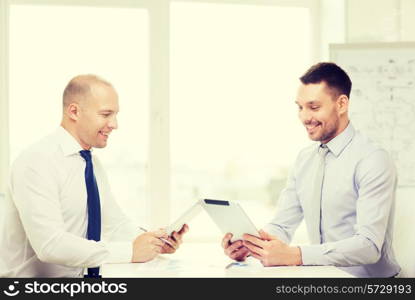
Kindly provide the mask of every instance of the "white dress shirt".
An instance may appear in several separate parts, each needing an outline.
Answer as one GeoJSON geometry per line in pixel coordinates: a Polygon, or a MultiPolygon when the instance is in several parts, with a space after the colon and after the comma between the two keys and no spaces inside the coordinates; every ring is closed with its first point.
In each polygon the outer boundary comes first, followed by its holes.
{"type": "MultiPolygon", "coordinates": [[[[329,151],[326,157],[325,172],[321,197],[321,244],[307,245],[301,246],[303,265],[335,265],[358,277],[388,277],[395,276],[401,269],[396,261],[392,247],[392,240],[395,194],[397,177],[394,165],[388,154],[354,129],[350,122],[346,129],[327,144],[329,151]]],[[[287,186],[280,196],[278,209],[275,218],[264,228],[286,242],[290,242],[293,234],[303,217],[310,232],[313,221],[312,201],[314,178],[314,164],[318,156],[317,151],[320,145],[316,144],[309,147],[300,152],[293,171],[288,180],[287,186]]]]}
{"type": "Polygon", "coordinates": [[[86,163],[79,153],[82,148],[70,133],[60,126],[57,131],[31,146],[16,159],[11,170],[9,194],[6,198],[5,221],[0,237],[0,245],[1,257],[5,270],[0,270],[0,276],[7,277],[78,277],[83,275],[84,268],[100,266],[104,263],[121,263],[130,262],[132,257],[132,243],[135,237],[142,232],[123,213],[117,204],[110,190],[107,177],[97,157],[93,155],[94,172],[98,185],[101,205],[102,227],[101,241],[86,240],[88,218],[87,213],[87,194],[84,174],[86,163]]]}

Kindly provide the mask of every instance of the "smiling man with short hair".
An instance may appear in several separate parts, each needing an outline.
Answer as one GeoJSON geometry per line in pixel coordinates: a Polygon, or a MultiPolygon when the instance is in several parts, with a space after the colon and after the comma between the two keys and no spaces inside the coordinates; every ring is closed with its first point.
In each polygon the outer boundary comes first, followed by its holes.
{"type": "Polygon", "coordinates": [[[154,258],[160,253],[174,253],[182,241],[182,236],[188,229],[187,224],[179,231],[169,236],[162,230],[150,232],[141,232],[135,224],[123,213],[112,195],[105,172],[99,161],[92,152],[93,148],[105,148],[111,132],[118,128],[117,115],[119,111],[118,96],[113,86],[106,81],[94,75],[81,75],[72,79],[65,89],[63,97],[63,113],[61,125],[55,132],[31,146],[16,159],[12,167],[10,185],[11,196],[6,200],[5,223],[0,239],[1,258],[7,270],[0,270],[0,276],[11,277],[80,277],[87,271],[86,277],[100,277],[100,266],[105,263],[145,262],[154,258]]]}
{"type": "Polygon", "coordinates": [[[334,63],[320,63],[313,66],[301,77],[296,100],[300,120],[305,127],[309,138],[318,143],[302,150],[297,157],[294,168],[280,197],[276,216],[260,233],[260,238],[245,234],[243,241],[230,242],[231,234],[224,235],[222,245],[226,255],[237,260],[244,260],[249,254],[260,260],[264,266],[287,265],[332,265],[337,266],[358,277],[393,277],[399,273],[400,268],[395,259],[392,247],[392,240],[395,192],[397,179],[395,167],[387,152],[379,147],[355,129],[349,121],[348,112],[351,82],[347,73],[334,63]],[[291,246],[289,244],[296,229],[304,218],[307,227],[311,245],[291,246]]]}

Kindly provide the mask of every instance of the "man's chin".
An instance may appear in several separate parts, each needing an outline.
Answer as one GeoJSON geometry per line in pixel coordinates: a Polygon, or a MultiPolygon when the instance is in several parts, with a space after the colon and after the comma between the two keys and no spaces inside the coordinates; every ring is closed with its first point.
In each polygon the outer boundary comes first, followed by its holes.
{"type": "Polygon", "coordinates": [[[321,136],[313,135],[308,134],[310,140],[315,141],[321,141],[321,136]]]}
{"type": "Polygon", "coordinates": [[[107,145],[107,143],[99,143],[101,144],[94,145],[93,148],[105,148],[107,145]]]}

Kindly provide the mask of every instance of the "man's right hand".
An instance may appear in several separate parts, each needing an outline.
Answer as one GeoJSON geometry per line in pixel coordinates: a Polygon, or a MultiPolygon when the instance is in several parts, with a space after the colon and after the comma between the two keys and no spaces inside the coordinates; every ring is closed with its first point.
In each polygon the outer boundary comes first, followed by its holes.
{"type": "Polygon", "coordinates": [[[244,261],[249,255],[250,254],[249,249],[244,246],[242,240],[239,240],[232,243],[230,241],[233,235],[231,233],[227,233],[224,237],[222,241],[222,246],[226,255],[232,259],[239,261],[244,261]]]}
{"type": "Polygon", "coordinates": [[[146,262],[151,260],[157,256],[162,250],[164,243],[160,238],[169,238],[165,231],[161,230],[157,230],[159,231],[146,232],[140,235],[134,240],[133,245],[133,253],[132,262],[146,262]]]}

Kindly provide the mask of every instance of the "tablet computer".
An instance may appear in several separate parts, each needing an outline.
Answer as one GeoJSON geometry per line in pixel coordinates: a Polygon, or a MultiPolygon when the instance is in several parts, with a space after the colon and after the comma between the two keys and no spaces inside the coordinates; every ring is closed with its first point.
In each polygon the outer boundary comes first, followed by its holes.
{"type": "Polygon", "coordinates": [[[184,224],[188,224],[188,222],[192,219],[202,210],[201,201],[199,200],[191,206],[181,215],[172,223],[168,226],[166,227],[166,231],[168,235],[171,235],[173,231],[177,232],[181,229],[184,224]]]}
{"type": "Polygon", "coordinates": [[[258,231],[253,223],[240,205],[239,203],[230,201],[207,199],[202,200],[202,205],[206,211],[222,232],[224,234],[228,233],[228,232],[233,234],[231,241],[232,242],[242,239],[243,234],[248,234],[259,237],[258,231]]]}

